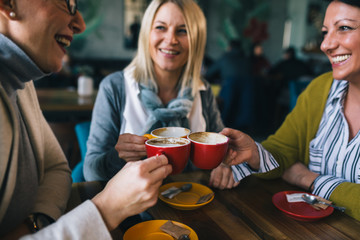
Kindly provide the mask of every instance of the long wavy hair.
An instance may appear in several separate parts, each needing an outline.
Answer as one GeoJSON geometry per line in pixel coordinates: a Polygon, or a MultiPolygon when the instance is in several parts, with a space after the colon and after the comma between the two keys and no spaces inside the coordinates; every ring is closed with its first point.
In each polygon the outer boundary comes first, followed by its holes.
{"type": "Polygon", "coordinates": [[[133,76],[137,82],[145,84],[153,88],[157,92],[158,88],[155,75],[154,64],[151,58],[149,46],[151,29],[156,14],[159,8],[164,4],[170,2],[178,6],[184,17],[189,43],[189,54],[188,59],[184,67],[178,83],[180,93],[182,93],[185,87],[192,87],[192,96],[197,92],[201,83],[201,68],[205,50],[206,40],[206,20],[204,15],[198,4],[191,0],[153,0],[147,8],[144,14],[139,35],[138,48],[136,55],[130,64],[125,69],[130,69],[134,68],[134,74],[133,76]]]}

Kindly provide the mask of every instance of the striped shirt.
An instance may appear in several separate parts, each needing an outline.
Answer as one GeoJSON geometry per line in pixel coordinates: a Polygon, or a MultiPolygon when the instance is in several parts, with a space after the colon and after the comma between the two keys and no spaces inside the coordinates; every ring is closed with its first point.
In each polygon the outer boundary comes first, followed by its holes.
{"type": "Polygon", "coordinates": [[[254,173],[264,173],[272,170],[278,167],[279,167],[279,165],[274,158],[269,152],[265,150],[261,144],[257,143],[256,144],[258,148],[260,159],[260,167],[258,171],[254,171],[247,163],[243,163],[238,165],[231,166],[233,173],[234,178],[236,182],[238,182],[242,179],[254,173]]]}
{"type": "MultiPolygon", "coordinates": [[[[314,172],[319,174],[314,183],[314,189],[313,194],[329,199],[330,195],[338,185],[344,182],[349,182],[360,183],[360,132],[352,139],[349,142],[349,129],[348,124],[344,115],[344,100],[348,90],[348,82],[344,81],[334,80],[332,85],[330,91],[319,127],[318,131],[315,137],[310,143],[310,156],[309,169],[314,172]]],[[[254,171],[245,163],[233,166],[232,167],[234,179],[238,181],[254,173],[262,173],[267,172],[279,166],[271,154],[258,143],[256,143],[258,147],[260,158],[260,167],[259,171],[254,171]]]]}
{"type": "Polygon", "coordinates": [[[315,187],[313,193],[322,197],[328,199],[335,188],[340,184],[344,182],[360,183],[360,137],[358,132],[354,138],[349,141],[349,127],[344,114],[344,102],[348,89],[348,82],[344,81],[334,80],[328,98],[318,131],[314,139],[310,143],[310,158],[309,169],[314,172],[321,175],[314,182],[315,187]]]}

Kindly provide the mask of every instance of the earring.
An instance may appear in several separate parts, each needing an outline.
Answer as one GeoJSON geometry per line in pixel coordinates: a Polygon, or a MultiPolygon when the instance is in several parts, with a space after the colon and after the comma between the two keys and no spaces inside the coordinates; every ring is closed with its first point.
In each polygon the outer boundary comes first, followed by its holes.
{"type": "Polygon", "coordinates": [[[16,13],[12,11],[12,12],[9,13],[9,15],[11,18],[15,18],[16,14],[16,13]]]}

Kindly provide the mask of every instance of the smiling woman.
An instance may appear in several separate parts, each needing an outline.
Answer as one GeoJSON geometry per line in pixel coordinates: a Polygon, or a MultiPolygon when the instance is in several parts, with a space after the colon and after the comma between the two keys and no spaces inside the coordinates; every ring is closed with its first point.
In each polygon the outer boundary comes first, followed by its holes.
{"type": "MultiPolygon", "coordinates": [[[[157,128],[166,127],[184,127],[189,129],[193,132],[205,131],[212,132],[219,132],[224,127],[209,83],[200,77],[206,42],[206,20],[201,9],[194,0],[153,0],[146,9],[141,25],[138,42],[138,49],[135,57],[129,65],[122,71],[116,72],[108,76],[101,82],[93,112],[87,152],[84,167],[84,175],[86,180],[107,180],[123,167],[128,162],[139,160],[146,156],[145,141],[148,139],[142,136],[157,128]]],[[[229,167],[222,165],[213,170],[211,181],[215,187],[228,188],[234,187],[234,180],[229,167]]],[[[190,161],[184,171],[191,171],[196,168],[190,161]]]]}
{"type": "MultiPolygon", "coordinates": [[[[241,146],[248,146],[248,155],[240,150],[237,157],[226,163],[237,166],[233,170],[238,180],[254,172],[256,163],[261,165],[276,162],[281,166],[270,172],[258,175],[259,177],[268,178],[281,177],[290,183],[300,187],[346,208],[345,213],[360,221],[360,179],[359,174],[360,158],[359,154],[360,150],[360,50],[360,2],[356,0],[333,0],[328,4],[322,30],[324,38],[320,48],[328,57],[332,65],[333,71],[324,74],[313,80],[299,97],[295,107],[285,120],[281,127],[275,133],[262,143],[262,148],[253,143],[251,148],[248,143],[252,141],[248,136],[238,131],[228,130],[223,133],[232,137],[237,146],[231,146],[235,149],[241,146]],[[251,162],[252,169],[243,164],[244,161],[251,162]],[[247,155],[248,159],[243,159],[241,155],[247,155]]],[[[263,172],[260,168],[258,172],[263,172]]]]}
{"type": "Polygon", "coordinates": [[[110,231],[117,227],[127,217],[135,215],[155,204],[157,197],[157,191],[163,179],[172,171],[165,156],[150,158],[140,162],[127,164],[110,182],[105,188],[93,198],[83,203],[72,211],[60,217],[64,213],[71,190],[71,177],[68,163],[60,146],[44,117],[39,105],[33,82],[51,72],[60,70],[66,49],[71,43],[73,36],[84,31],[85,23],[81,15],[77,10],[76,0],[0,0],[0,147],[0,239],[79,239],[85,236],[95,239],[111,239],[110,231]],[[132,189],[127,188],[132,183],[132,189]]]}
{"type": "Polygon", "coordinates": [[[359,6],[357,7],[352,7],[350,5],[334,1],[327,10],[322,30],[324,39],[321,45],[321,49],[328,57],[333,69],[333,75],[335,79],[345,79],[353,83],[359,83],[360,75],[360,30],[360,5],[358,1],[352,1],[359,6]]]}

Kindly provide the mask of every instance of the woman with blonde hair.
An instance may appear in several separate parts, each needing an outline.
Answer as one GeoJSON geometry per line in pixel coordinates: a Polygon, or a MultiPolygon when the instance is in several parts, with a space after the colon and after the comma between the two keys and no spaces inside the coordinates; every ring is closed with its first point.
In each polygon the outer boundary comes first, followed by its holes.
{"type": "MultiPolygon", "coordinates": [[[[108,76],[101,82],[93,113],[87,152],[84,167],[85,180],[106,180],[111,177],[128,162],[143,159],[146,155],[145,142],[147,138],[142,134],[149,133],[154,129],[167,126],[179,126],[189,128],[192,132],[201,131],[220,132],[224,127],[212,92],[209,83],[201,78],[201,68],[206,42],[206,20],[200,7],[192,0],[153,0],[146,10],[142,22],[139,37],[137,54],[131,63],[122,71],[116,72],[108,76]]],[[[210,185],[221,188],[230,188],[235,186],[230,168],[222,165],[214,170],[211,176],[210,185]]],[[[191,170],[195,168],[190,162],[185,170],[191,170]]]]}

